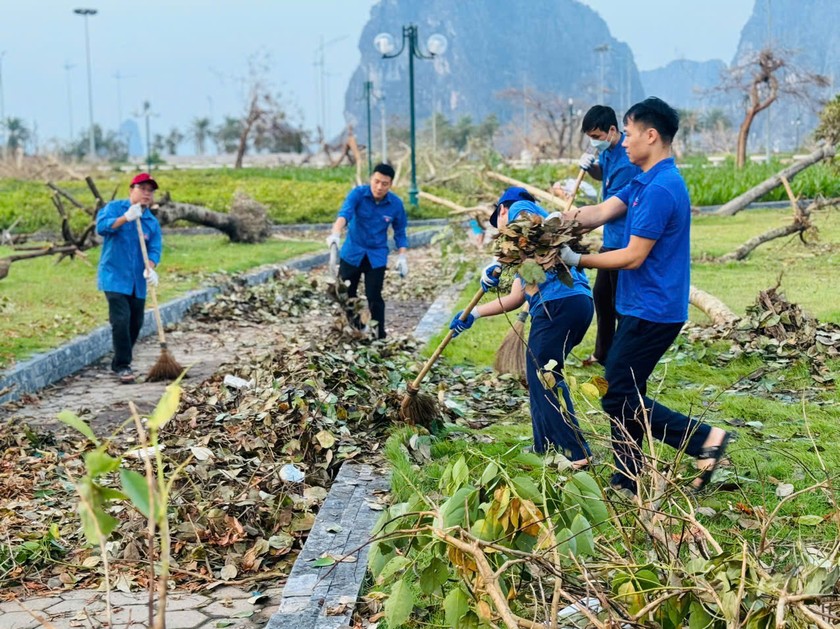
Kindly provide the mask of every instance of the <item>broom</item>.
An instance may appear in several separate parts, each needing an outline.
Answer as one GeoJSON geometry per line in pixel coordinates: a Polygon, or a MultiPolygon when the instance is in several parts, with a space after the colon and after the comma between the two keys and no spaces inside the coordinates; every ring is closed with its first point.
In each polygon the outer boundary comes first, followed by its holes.
{"type": "MultiPolygon", "coordinates": [[[[151,296],[153,310],[157,328],[161,351],[159,358],[149,371],[146,381],[153,382],[165,380],[173,380],[177,378],[184,372],[184,368],[179,364],[168,350],[156,295],[156,290],[154,286],[148,285],[148,290],[151,296]]],[[[151,270],[144,236],[140,219],[136,219],[136,223],[145,269],[151,270]]]]}
{"type": "MultiPolygon", "coordinates": [[[[434,397],[426,394],[421,394],[419,388],[422,381],[453,337],[455,331],[450,329],[432,355],[426,362],[418,375],[413,382],[407,385],[406,392],[400,406],[400,416],[411,425],[427,422],[429,418],[436,416],[436,402],[434,397]]],[[[463,322],[484,295],[484,290],[480,288],[459,317],[463,322]]]]}
{"type": "MultiPolygon", "coordinates": [[[[498,373],[508,373],[523,377],[526,370],[526,348],[523,336],[524,328],[528,313],[527,303],[521,310],[515,322],[504,338],[495,355],[494,368],[498,373]]],[[[568,212],[574,201],[583,178],[586,172],[581,169],[578,174],[572,191],[564,212],[568,212]]]]}

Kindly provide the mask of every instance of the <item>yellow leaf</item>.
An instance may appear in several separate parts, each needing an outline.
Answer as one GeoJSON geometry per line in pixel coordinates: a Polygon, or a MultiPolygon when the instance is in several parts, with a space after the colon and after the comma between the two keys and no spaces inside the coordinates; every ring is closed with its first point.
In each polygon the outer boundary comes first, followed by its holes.
{"type": "Polygon", "coordinates": [[[153,430],[160,430],[177,412],[180,401],[181,387],[175,383],[167,386],[165,391],[148,421],[149,428],[153,430]]]}
{"type": "Polygon", "coordinates": [[[600,392],[597,386],[588,382],[581,385],[580,388],[581,392],[587,397],[592,398],[597,398],[600,396],[600,392]]]}
{"type": "Polygon", "coordinates": [[[332,448],[336,441],[335,437],[327,430],[321,430],[315,437],[319,444],[325,449],[332,448]]]}

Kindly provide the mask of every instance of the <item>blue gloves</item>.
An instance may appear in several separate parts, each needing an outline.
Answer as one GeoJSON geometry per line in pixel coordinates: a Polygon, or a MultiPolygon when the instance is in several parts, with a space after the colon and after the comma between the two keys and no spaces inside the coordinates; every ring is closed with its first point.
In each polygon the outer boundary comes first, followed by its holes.
{"type": "Polygon", "coordinates": [[[462,321],[461,317],[464,311],[460,310],[455,316],[450,324],[450,330],[453,330],[453,338],[458,336],[458,335],[471,327],[476,319],[480,317],[480,315],[471,313],[467,315],[466,319],[462,321]]]}
{"type": "Polygon", "coordinates": [[[493,288],[498,287],[500,279],[501,269],[501,265],[495,261],[483,269],[480,279],[480,284],[483,291],[486,292],[493,288]]]}

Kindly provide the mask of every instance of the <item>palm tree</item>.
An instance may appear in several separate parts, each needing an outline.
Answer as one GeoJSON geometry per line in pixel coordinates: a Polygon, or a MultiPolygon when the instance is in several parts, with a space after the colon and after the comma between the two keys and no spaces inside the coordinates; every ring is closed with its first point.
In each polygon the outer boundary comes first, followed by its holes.
{"type": "Polygon", "coordinates": [[[31,134],[22,119],[15,117],[10,117],[5,120],[5,125],[7,137],[7,147],[9,151],[15,151],[18,147],[23,148],[29,139],[31,134]]]}
{"type": "Polygon", "coordinates": [[[184,135],[176,128],[172,128],[165,140],[166,147],[169,155],[176,155],[178,147],[184,139],[184,135]]]}
{"type": "Polygon", "coordinates": [[[210,119],[205,117],[206,118],[197,118],[193,120],[190,135],[195,143],[196,151],[198,155],[204,155],[206,146],[206,142],[210,135],[210,129],[211,123],[210,119]]]}

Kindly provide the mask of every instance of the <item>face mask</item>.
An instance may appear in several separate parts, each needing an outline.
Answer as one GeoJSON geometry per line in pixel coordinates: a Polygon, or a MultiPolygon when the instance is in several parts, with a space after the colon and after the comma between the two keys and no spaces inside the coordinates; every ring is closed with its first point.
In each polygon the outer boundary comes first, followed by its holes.
{"type": "Polygon", "coordinates": [[[602,140],[597,140],[590,137],[590,143],[593,148],[599,151],[603,151],[608,149],[611,144],[610,136],[612,135],[611,130],[608,134],[606,139],[602,140]]]}

